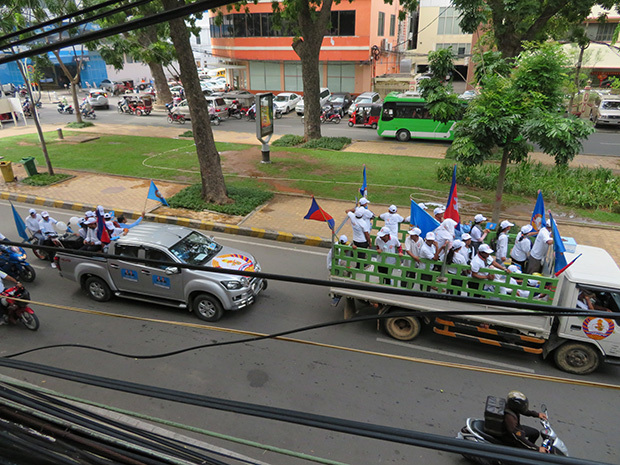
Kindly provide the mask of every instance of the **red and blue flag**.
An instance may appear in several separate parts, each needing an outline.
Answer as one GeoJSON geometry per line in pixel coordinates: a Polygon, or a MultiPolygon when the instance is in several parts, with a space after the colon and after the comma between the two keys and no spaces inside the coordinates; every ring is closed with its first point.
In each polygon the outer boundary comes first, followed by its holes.
{"type": "Polygon", "coordinates": [[[107,229],[105,225],[105,220],[103,216],[103,207],[97,207],[96,211],[95,209],[97,224],[97,237],[101,242],[103,244],[108,244],[111,242],[109,234],[107,229]]]}
{"type": "Polygon", "coordinates": [[[457,191],[456,174],[457,167],[455,163],[453,170],[452,181],[448,200],[446,208],[444,215],[444,219],[450,219],[454,220],[457,224],[457,229],[461,228],[460,227],[460,222],[459,205],[457,191]]]}
{"type": "Polygon", "coordinates": [[[312,197],[312,203],[310,208],[304,219],[327,222],[331,230],[333,231],[335,227],[335,222],[332,216],[320,208],[314,197],[312,197]]]}

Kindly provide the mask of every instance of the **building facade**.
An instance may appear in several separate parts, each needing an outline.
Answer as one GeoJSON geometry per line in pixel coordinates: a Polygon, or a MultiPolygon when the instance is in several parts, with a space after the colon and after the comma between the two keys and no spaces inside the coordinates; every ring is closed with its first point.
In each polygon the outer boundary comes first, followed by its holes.
{"type": "MultiPolygon", "coordinates": [[[[321,87],[327,87],[333,92],[344,92],[359,93],[371,90],[373,86],[373,78],[381,74],[398,72],[402,51],[405,47],[406,35],[403,22],[398,20],[399,5],[396,0],[391,6],[380,0],[357,0],[351,3],[345,1],[332,7],[331,29],[324,39],[319,58],[320,64],[321,87]]],[[[236,88],[244,88],[257,92],[303,91],[301,62],[292,48],[292,35],[274,26],[270,0],[248,5],[248,12],[225,11],[222,24],[217,26],[213,12],[210,18],[211,54],[221,60],[228,69],[228,81],[236,88]]]]}

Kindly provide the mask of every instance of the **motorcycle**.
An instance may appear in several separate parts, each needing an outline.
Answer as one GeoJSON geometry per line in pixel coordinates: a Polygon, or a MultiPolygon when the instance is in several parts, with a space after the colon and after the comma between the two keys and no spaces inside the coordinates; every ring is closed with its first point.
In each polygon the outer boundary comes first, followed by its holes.
{"type": "Polygon", "coordinates": [[[33,106],[29,99],[26,99],[22,105],[22,111],[25,117],[30,118],[34,117],[33,116],[33,112],[34,112],[33,106]]]}
{"type": "MultiPolygon", "coordinates": [[[[63,222],[57,222],[56,227],[61,233],[47,233],[45,240],[41,245],[49,247],[64,248],[75,250],[80,249],[83,244],[83,239],[80,237],[75,235],[71,229],[63,222]]],[[[51,250],[34,247],[33,250],[34,255],[41,260],[53,262],[55,257],[55,251],[51,250]]]]}
{"type": "MultiPolygon", "coordinates": [[[[489,434],[484,431],[484,419],[467,418],[465,425],[457,435],[457,438],[472,441],[478,443],[485,444],[506,445],[497,437],[489,434]]],[[[551,454],[569,457],[568,448],[551,427],[549,419],[546,420],[540,419],[542,427],[540,433],[542,440],[542,446],[551,454]]],[[[464,457],[474,463],[481,465],[501,465],[507,463],[497,460],[463,454],[464,457]]],[[[548,416],[547,407],[543,404],[540,409],[548,416]]]]}
{"type": "Polygon", "coordinates": [[[256,114],[255,110],[251,109],[247,109],[245,113],[245,116],[248,121],[251,121],[256,119],[256,114]]]}
{"type": "Polygon", "coordinates": [[[243,113],[242,109],[239,108],[237,103],[233,102],[229,108],[229,118],[233,117],[239,120],[243,117],[243,113]]]}
{"type": "Polygon", "coordinates": [[[63,114],[73,114],[74,110],[72,106],[61,102],[57,104],[57,109],[58,113],[63,114]]]}
{"type": "Polygon", "coordinates": [[[118,113],[123,114],[134,114],[137,106],[137,102],[134,97],[128,96],[122,96],[117,103],[117,109],[118,113]]]}
{"type": "Polygon", "coordinates": [[[175,122],[177,122],[180,124],[185,124],[186,119],[185,119],[184,115],[180,114],[175,108],[173,103],[165,104],[165,105],[168,112],[167,121],[171,124],[175,122]]]}
{"type": "Polygon", "coordinates": [[[8,246],[0,245],[0,270],[20,281],[27,282],[33,282],[36,277],[36,273],[33,267],[28,263],[26,254],[23,248],[16,246],[8,246]]]}
{"type": "Polygon", "coordinates": [[[96,119],[96,115],[94,110],[83,103],[80,107],[80,110],[83,117],[90,119],[96,119]]]}
{"type": "Polygon", "coordinates": [[[4,290],[0,295],[0,305],[3,306],[6,313],[2,318],[10,324],[16,324],[20,322],[28,329],[34,331],[38,330],[40,324],[38,319],[34,312],[30,307],[27,302],[15,300],[16,299],[30,300],[30,294],[24,287],[15,286],[4,290]]]}
{"type": "Polygon", "coordinates": [[[334,109],[330,107],[331,108],[324,108],[322,113],[320,117],[321,122],[323,123],[327,123],[331,122],[335,124],[339,124],[341,121],[342,117],[339,111],[335,110],[334,109]]]}

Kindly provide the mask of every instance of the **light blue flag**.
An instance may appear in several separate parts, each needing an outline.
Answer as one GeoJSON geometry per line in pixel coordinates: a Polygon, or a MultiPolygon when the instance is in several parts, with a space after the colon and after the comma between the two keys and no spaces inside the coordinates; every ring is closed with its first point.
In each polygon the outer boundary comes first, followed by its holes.
{"type": "Polygon", "coordinates": [[[567,266],[567,262],[564,253],[566,250],[564,245],[560,234],[556,224],[551,213],[549,213],[550,220],[552,228],[553,242],[554,253],[555,255],[554,273],[558,273],[559,271],[563,269],[567,266]]]}
{"type": "Polygon", "coordinates": [[[163,197],[153,181],[152,180],[150,186],[149,191],[147,197],[148,199],[155,200],[161,202],[161,203],[166,206],[170,206],[169,205],[164,197],[163,197]]]}
{"type": "Polygon", "coordinates": [[[424,237],[426,233],[434,230],[441,224],[423,209],[419,207],[415,201],[411,200],[411,210],[410,223],[414,225],[420,229],[422,233],[420,237],[424,237]]]}
{"type": "Polygon", "coordinates": [[[545,208],[542,193],[539,189],[537,199],[532,215],[530,223],[535,231],[539,231],[544,226],[546,222],[545,215],[545,208]]]}
{"type": "Polygon", "coordinates": [[[17,212],[12,203],[11,202],[11,206],[14,219],[16,227],[18,234],[24,241],[28,241],[29,240],[29,236],[27,233],[25,224],[23,220],[19,214],[17,212]]]}

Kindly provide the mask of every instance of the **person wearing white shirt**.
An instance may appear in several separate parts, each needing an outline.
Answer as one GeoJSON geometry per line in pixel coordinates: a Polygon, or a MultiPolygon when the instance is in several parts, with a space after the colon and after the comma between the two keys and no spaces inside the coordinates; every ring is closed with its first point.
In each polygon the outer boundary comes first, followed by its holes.
{"type": "MultiPolygon", "coordinates": [[[[1,270],[0,271],[0,292],[3,292],[5,288],[3,281],[4,280],[10,281],[18,287],[22,287],[21,283],[11,276],[1,270]]],[[[8,324],[8,318],[6,314],[4,305],[0,301],[0,325],[8,324]]]]}
{"type": "Polygon", "coordinates": [[[463,233],[461,236],[461,240],[464,244],[462,248],[458,250],[458,253],[463,256],[463,257],[468,265],[471,262],[473,249],[472,244],[472,239],[470,233],[463,233]]]}
{"type": "MultiPolygon", "coordinates": [[[[427,260],[438,260],[438,251],[435,240],[435,236],[433,232],[428,232],[425,237],[424,243],[420,246],[420,258],[423,258],[427,260]]],[[[419,263],[418,266],[419,268],[424,269],[435,270],[435,266],[431,264],[425,263],[419,263]]],[[[426,274],[421,274],[420,279],[424,281],[432,281],[433,278],[432,275],[426,274]]],[[[426,287],[422,286],[422,290],[430,291],[431,287],[426,285],[426,287]]]]}
{"type": "MultiPolygon", "coordinates": [[[[331,247],[328,253],[327,258],[327,268],[330,272],[332,268],[333,254],[333,247],[331,247]]],[[[346,235],[341,235],[339,238],[339,242],[337,242],[341,245],[347,245],[348,241],[348,239],[346,235]]],[[[346,266],[346,261],[342,259],[338,259],[338,265],[341,266],[346,266]]]]}
{"type": "MultiPolygon", "coordinates": [[[[446,263],[449,265],[453,264],[462,265],[467,265],[467,261],[464,255],[462,255],[459,251],[466,246],[462,240],[456,239],[452,244],[451,248],[448,252],[446,259],[446,263]]],[[[449,281],[452,286],[462,287],[463,283],[462,279],[452,279],[449,281]]],[[[461,272],[455,267],[448,267],[447,272],[452,275],[461,275],[461,272]]],[[[447,294],[453,294],[453,289],[447,289],[447,294]]],[[[456,293],[460,295],[460,291],[456,293]]]]}
{"type": "Polygon", "coordinates": [[[44,240],[44,237],[41,231],[39,224],[41,220],[41,215],[37,214],[35,209],[31,208],[29,211],[29,216],[25,218],[25,225],[29,233],[40,242],[44,240]]]}
{"type": "MultiPolygon", "coordinates": [[[[369,233],[370,231],[368,224],[363,217],[365,209],[362,207],[358,207],[353,210],[347,210],[346,213],[350,220],[353,232],[353,249],[361,248],[368,249],[371,241],[369,233]]],[[[366,259],[366,253],[357,252],[357,257],[360,259],[366,259]]],[[[356,263],[356,268],[360,268],[360,263],[356,263]]]]}
{"type": "MultiPolygon", "coordinates": [[[[375,246],[379,254],[384,252],[394,254],[398,253],[400,257],[403,255],[401,243],[396,236],[392,235],[390,229],[385,225],[379,232],[375,240],[375,246]]],[[[396,264],[396,257],[391,256],[383,258],[383,263],[386,264],[392,265],[396,264]]],[[[379,273],[389,275],[390,271],[389,267],[383,266],[378,266],[377,268],[379,273]]],[[[391,284],[391,280],[385,276],[383,279],[383,283],[387,284],[391,284]]]]}
{"type": "Polygon", "coordinates": [[[366,221],[368,225],[368,229],[371,230],[372,228],[372,220],[375,216],[373,212],[369,209],[368,204],[370,203],[365,197],[361,197],[359,201],[359,205],[363,207],[364,207],[365,210],[363,216],[364,220],[366,221]]]}
{"type": "Polygon", "coordinates": [[[506,262],[508,258],[508,232],[514,224],[508,221],[509,220],[505,220],[500,223],[500,226],[498,231],[497,246],[497,257],[499,262],[502,263],[506,262]]]}
{"type": "MultiPolygon", "coordinates": [[[[415,279],[416,273],[408,270],[413,269],[413,262],[420,263],[420,248],[424,242],[420,236],[422,231],[417,227],[413,227],[408,232],[405,242],[405,253],[414,260],[404,260],[402,264],[403,268],[406,269],[405,274],[407,278],[415,279]]],[[[413,286],[409,287],[407,282],[401,282],[401,287],[406,287],[413,288],[413,286]]]]}
{"type": "Polygon", "coordinates": [[[542,261],[547,254],[549,246],[553,243],[553,239],[551,237],[551,224],[549,218],[546,222],[546,227],[539,230],[535,242],[531,249],[528,263],[527,272],[528,274],[539,273],[542,269],[542,261]]]}
{"type": "Polygon", "coordinates": [[[520,266],[521,270],[525,270],[525,263],[529,256],[532,245],[531,241],[529,240],[528,235],[533,229],[531,225],[527,224],[522,227],[519,233],[516,238],[515,243],[510,253],[510,255],[512,262],[520,266]]]}
{"type": "Polygon", "coordinates": [[[440,260],[443,260],[446,248],[454,241],[455,235],[455,229],[458,223],[452,219],[448,218],[441,223],[439,227],[435,229],[434,233],[436,238],[437,246],[440,252],[439,257],[440,260]]]}
{"type": "Polygon", "coordinates": [[[81,250],[94,251],[101,251],[101,242],[97,235],[97,220],[91,217],[84,221],[84,223],[86,226],[86,236],[83,243],[81,250]]]}
{"type": "MultiPolygon", "coordinates": [[[[490,254],[493,253],[493,249],[486,244],[482,243],[478,248],[478,252],[471,262],[471,271],[472,277],[481,280],[493,281],[495,279],[495,275],[485,271],[481,271],[482,268],[488,268],[492,266],[504,271],[508,269],[493,259],[490,254]]],[[[470,281],[467,287],[478,290],[480,287],[480,282],[476,282],[470,281]]],[[[485,297],[482,295],[473,293],[473,297],[485,297]]]]}
{"type": "Polygon", "coordinates": [[[380,218],[384,220],[386,228],[387,226],[394,237],[398,237],[399,224],[405,221],[403,217],[397,213],[397,208],[395,205],[391,205],[386,213],[381,214],[380,218]]]}
{"type": "Polygon", "coordinates": [[[49,217],[48,211],[43,211],[41,214],[42,219],[39,222],[39,226],[42,234],[45,238],[49,235],[53,235],[57,234],[54,226],[58,223],[56,219],[49,217]]]}
{"type": "Polygon", "coordinates": [[[488,219],[481,214],[477,214],[474,218],[474,222],[471,228],[470,233],[472,240],[472,245],[474,250],[474,254],[477,253],[479,247],[484,241],[489,232],[488,228],[482,229],[481,223],[488,219]]]}

